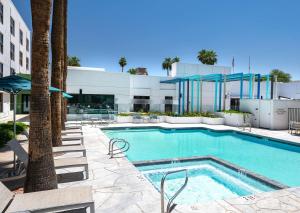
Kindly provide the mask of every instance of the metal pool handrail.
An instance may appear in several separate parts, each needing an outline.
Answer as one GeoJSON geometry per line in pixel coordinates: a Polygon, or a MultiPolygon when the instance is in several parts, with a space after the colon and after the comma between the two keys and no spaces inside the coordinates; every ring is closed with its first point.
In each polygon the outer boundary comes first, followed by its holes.
{"type": "Polygon", "coordinates": [[[114,138],[109,141],[109,148],[108,155],[110,155],[110,158],[113,158],[114,155],[117,155],[128,151],[130,147],[130,146],[129,142],[123,139],[114,138]],[[114,149],[114,145],[118,143],[123,143],[123,146],[118,148],[114,149]],[[114,152],[117,151],[119,152],[114,152]]]}
{"type": "Polygon", "coordinates": [[[180,188],[169,200],[167,206],[166,213],[169,213],[175,208],[176,204],[172,204],[174,200],[181,192],[186,186],[188,181],[187,169],[180,169],[182,170],[169,171],[165,173],[161,180],[161,213],[165,213],[164,208],[165,210],[164,203],[164,184],[167,176],[171,174],[185,171],[185,181],[183,185],[180,188]]]}

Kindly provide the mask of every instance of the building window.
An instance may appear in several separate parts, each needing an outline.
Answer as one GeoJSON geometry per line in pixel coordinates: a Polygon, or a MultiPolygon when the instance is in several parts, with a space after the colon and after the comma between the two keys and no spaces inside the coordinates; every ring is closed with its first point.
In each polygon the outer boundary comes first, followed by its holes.
{"type": "Polygon", "coordinates": [[[10,21],[10,31],[13,36],[15,35],[15,22],[13,18],[11,16],[10,21]]]}
{"type": "Polygon", "coordinates": [[[13,60],[14,62],[15,58],[15,47],[13,43],[11,43],[10,46],[10,56],[11,60],[13,60]]]}
{"type": "Polygon", "coordinates": [[[30,58],[26,57],[26,70],[29,70],[29,59],[30,58]]]}
{"type": "Polygon", "coordinates": [[[4,8],[2,3],[0,1],[0,21],[2,25],[3,23],[3,8],[4,8]]]}
{"type": "Polygon", "coordinates": [[[23,54],[20,50],[19,55],[19,62],[20,66],[23,66],[23,54]]]}
{"type": "Polygon", "coordinates": [[[3,53],[3,35],[4,34],[0,33],[0,51],[2,55],[3,53]]]}
{"type": "Polygon", "coordinates": [[[0,112],[3,112],[3,93],[0,93],[0,112]]]}
{"type": "Polygon", "coordinates": [[[30,39],[26,38],[26,50],[29,51],[29,40],[30,39]]]}
{"type": "Polygon", "coordinates": [[[3,76],[3,63],[0,63],[0,78],[4,77],[3,76]]]}
{"type": "Polygon", "coordinates": [[[19,33],[20,35],[20,44],[23,45],[23,31],[21,29],[19,33]]]}
{"type": "Polygon", "coordinates": [[[16,73],[15,74],[15,69],[14,68],[10,68],[10,75],[15,75],[16,73]]]}

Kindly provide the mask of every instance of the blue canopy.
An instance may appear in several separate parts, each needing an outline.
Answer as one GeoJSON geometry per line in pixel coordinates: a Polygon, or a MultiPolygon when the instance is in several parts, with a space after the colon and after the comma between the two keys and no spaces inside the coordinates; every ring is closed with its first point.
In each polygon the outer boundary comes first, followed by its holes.
{"type": "MultiPolygon", "coordinates": [[[[31,81],[19,76],[15,75],[12,75],[1,78],[0,79],[0,90],[10,93],[15,94],[17,94],[22,91],[30,91],[31,89],[31,81]]],[[[60,92],[61,90],[57,88],[53,87],[50,86],[49,89],[50,92],[60,92]]]]}
{"type": "Polygon", "coordinates": [[[62,91],[63,97],[68,99],[73,98],[73,96],[67,93],[63,92],[62,91]]]}

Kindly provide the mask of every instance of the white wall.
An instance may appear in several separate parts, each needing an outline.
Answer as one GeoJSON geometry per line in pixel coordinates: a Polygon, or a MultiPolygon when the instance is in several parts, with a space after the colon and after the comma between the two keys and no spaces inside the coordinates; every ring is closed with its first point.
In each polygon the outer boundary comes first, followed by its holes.
{"type": "Polygon", "coordinates": [[[300,108],[300,100],[249,100],[245,99],[240,101],[240,110],[245,112],[249,112],[254,115],[253,124],[254,127],[266,128],[275,130],[288,129],[288,108],[300,108]]]}
{"type": "Polygon", "coordinates": [[[280,83],[278,84],[279,94],[277,95],[293,99],[300,99],[300,81],[292,81],[294,82],[284,83],[280,83]]]}
{"type": "MultiPolygon", "coordinates": [[[[3,35],[3,54],[0,53],[0,61],[3,65],[3,77],[10,75],[10,67],[14,68],[16,73],[25,73],[30,74],[31,66],[31,34],[29,29],[15,7],[11,0],[0,0],[3,5],[3,24],[0,23],[0,31],[3,35]],[[14,18],[15,24],[15,36],[11,35],[10,30],[10,17],[14,18]],[[13,62],[10,58],[10,45],[11,41],[15,47],[15,59],[13,62]],[[21,66],[19,62],[19,54],[20,50],[23,54],[23,65],[21,66]],[[20,28],[23,32],[23,44],[20,43],[20,28]],[[26,37],[29,41],[29,51],[26,50],[26,37]],[[26,58],[30,59],[29,60],[29,66],[26,70],[26,58]]],[[[0,113],[0,118],[8,116],[10,112],[10,106],[9,94],[4,93],[3,100],[3,113],[0,113]]]]}
{"type": "Polygon", "coordinates": [[[174,63],[173,65],[172,63],[172,68],[170,72],[170,76],[173,77],[177,77],[194,75],[198,75],[215,74],[230,74],[231,72],[231,67],[221,66],[210,65],[198,64],[178,63],[174,63]]]}

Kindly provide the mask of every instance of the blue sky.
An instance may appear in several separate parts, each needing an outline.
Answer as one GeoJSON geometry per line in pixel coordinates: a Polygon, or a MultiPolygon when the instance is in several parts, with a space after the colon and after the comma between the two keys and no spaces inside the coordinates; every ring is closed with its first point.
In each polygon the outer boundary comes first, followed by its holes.
{"type": "MultiPolygon", "coordinates": [[[[92,66],[103,67],[110,71],[120,71],[118,61],[121,56],[126,56],[128,63],[126,70],[132,67],[147,67],[150,75],[167,75],[161,68],[161,63],[165,57],[179,56],[182,62],[193,63],[199,63],[196,57],[198,51],[204,48],[216,50],[218,57],[218,65],[231,66],[232,57],[235,57],[236,72],[248,72],[248,57],[251,56],[252,72],[267,73],[274,68],[281,69],[292,74],[294,80],[300,79],[300,0],[179,0],[90,0],[86,1],[80,0],[69,0],[69,28],[68,35],[69,55],[77,55],[81,60],[82,66],[92,66]]],[[[31,28],[30,0],[13,0],[20,13],[31,28]]]]}

